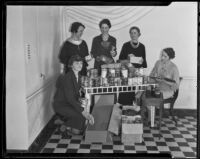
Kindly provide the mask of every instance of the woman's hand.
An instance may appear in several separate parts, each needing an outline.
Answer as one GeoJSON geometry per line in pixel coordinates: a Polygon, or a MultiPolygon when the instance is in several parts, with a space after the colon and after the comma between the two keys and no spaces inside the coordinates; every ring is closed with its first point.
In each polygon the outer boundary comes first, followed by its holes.
{"type": "Polygon", "coordinates": [[[86,62],[87,62],[91,61],[93,57],[90,55],[89,55],[85,57],[86,62]]]}
{"type": "Polygon", "coordinates": [[[115,46],[112,46],[112,48],[110,52],[111,56],[114,57],[118,54],[117,53],[115,49],[115,46]]]}
{"type": "Polygon", "coordinates": [[[89,120],[89,122],[92,126],[94,123],[94,117],[90,114],[84,110],[82,113],[83,116],[88,120],[89,120]]]}
{"type": "Polygon", "coordinates": [[[141,64],[142,64],[144,60],[143,60],[142,56],[139,62],[141,64]]]}

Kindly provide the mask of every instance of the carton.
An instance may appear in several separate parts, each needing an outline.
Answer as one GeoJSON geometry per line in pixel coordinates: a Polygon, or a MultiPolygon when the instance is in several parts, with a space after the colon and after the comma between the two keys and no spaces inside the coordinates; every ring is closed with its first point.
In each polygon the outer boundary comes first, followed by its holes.
{"type": "MultiPolygon", "coordinates": [[[[121,142],[124,143],[141,143],[143,139],[142,134],[143,136],[143,126],[142,117],[139,115],[130,116],[122,115],[122,125],[121,142]],[[139,119],[141,120],[138,120],[139,119]]],[[[134,106],[126,106],[122,108],[126,110],[129,109],[133,109],[135,110],[134,106]]]]}

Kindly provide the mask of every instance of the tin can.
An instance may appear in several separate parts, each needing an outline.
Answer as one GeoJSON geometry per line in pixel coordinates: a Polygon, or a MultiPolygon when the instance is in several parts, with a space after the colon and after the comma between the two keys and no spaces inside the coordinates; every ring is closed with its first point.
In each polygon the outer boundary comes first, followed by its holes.
{"type": "Polygon", "coordinates": [[[114,86],[115,84],[114,79],[115,78],[111,77],[109,79],[109,84],[110,86],[114,86]]]}
{"type": "Polygon", "coordinates": [[[128,85],[128,78],[122,78],[122,85],[128,85]]]}
{"type": "Polygon", "coordinates": [[[90,76],[88,77],[93,78],[97,78],[98,76],[98,70],[96,69],[91,69],[90,72],[90,76]]]}
{"type": "Polygon", "coordinates": [[[116,78],[120,77],[120,68],[115,68],[115,77],[118,77],[116,78]]]}
{"type": "Polygon", "coordinates": [[[93,78],[89,78],[88,81],[89,84],[87,85],[90,87],[94,87],[94,82],[93,78]]]}
{"type": "Polygon", "coordinates": [[[114,85],[116,86],[120,86],[121,84],[121,80],[118,76],[117,78],[114,78],[114,85]]]}
{"type": "Polygon", "coordinates": [[[81,86],[84,86],[85,80],[85,76],[81,76],[81,86]]]}
{"type": "Polygon", "coordinates": [[[127,78],[128,76],[128,71],[124,66],[121,70],[122,76],[123,78],[127,78]]]}
{"type": "Polygon", "coordinates": [[[101,71],[101,76],[102,78],[106,78],[107,74],[107,68],[102,68],[101,71]]]}
{"type": "Polygon", "coordinates": [[[83,86],[85,87],[89,87],[89,78],[87,77],[84,78],[84,82],[83,86]]]}
{"type": "Polygon", "coordinates": [[[104,87],[108,86],[108,79],[106,78],[101,78],[102,80],[102,86],[104,87]]]}
{"type": "Polygon", "coordinates": [[[115,75],[115,69],[114,68],[110,68],[109,71],[110,77],[113,77],[114,79],[115,75]]]}
{"type": "Polygon", "coordinates": [[[128,84],[129,86],[133,85],[132,80],[134,78],[128,78],[128,84]]]}

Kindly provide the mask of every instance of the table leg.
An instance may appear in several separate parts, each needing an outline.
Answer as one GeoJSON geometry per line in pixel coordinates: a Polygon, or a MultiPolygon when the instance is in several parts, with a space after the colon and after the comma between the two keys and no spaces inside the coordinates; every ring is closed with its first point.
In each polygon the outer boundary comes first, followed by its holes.
{"type": "Polygon", "coordinates": [[[159,113],[160,111],[159,118],[159,138],[160,140],[161,132],[161,123],[163,111],[164,106],[163,101],[160,105],[160,109],[159,113]]]}

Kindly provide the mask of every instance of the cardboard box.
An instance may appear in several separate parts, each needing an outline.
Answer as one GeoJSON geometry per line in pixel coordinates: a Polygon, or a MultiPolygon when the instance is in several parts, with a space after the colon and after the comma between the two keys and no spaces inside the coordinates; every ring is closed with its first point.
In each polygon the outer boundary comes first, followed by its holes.
{"type": "MultiPolygon", "coordinates": [[[[142,139],[143,131],[143,126],[142,117],[139,115],[130,116],[122,115],[122,125],[121,142],[124,143],[141,143],[143,138],[142,139]],[[140,119],[142,120],[138,120],[138,118],[140,119]]],[[[123,107],[123,111],[124,110],[134,109],[134,106],[127,106],[123,107]]]]}
{"type": "Polygon", "coordinates": [[[140,64],[140,62],[142,58],[140,57],[132,56],[128,57],[130,58],[130,63],[135,63],[140,64]]]}
{"type": "Polygon", "coordinates": [[[143,138],[142,135],[144,134],[122,134],[121,141],[122,143],[129,144],[138,143],[142,143],[143,138]]]}
{"type": "Polygon", "coordinates": [[[120,107],[120,103],[119,105],[118,103],[113,106],[112,114],[110,119],[109,128],[108,126],[108,131],[116,135],[119,135],[119,133],[121,125],[121,118],[122,110],[118,107],[120,107]]]}
{"type": "Polygon", "coordinates": [[[122,127],[121,140],[122,143],[141,143],[143,138],[142,139],[143,131],[143,123],[135,124],[122,123],[122,127]]]}
{"type": "Polygon", "coordinates": [[[103,142],[101,143],[110,142],[112,141],[111,135],[108,130],[108,128],[112,111],[113,107],[113,105],[95,105],[93,109],[92,114],[94,118],[95,123],[93,124],[95,125],[88,125],[88,126],[85,133],[85,141],[88,142],[103,142]]]}

